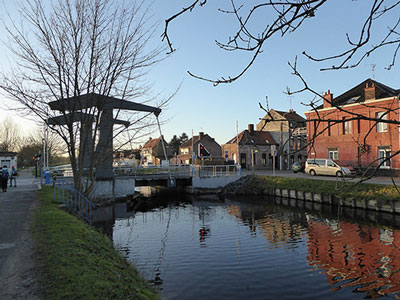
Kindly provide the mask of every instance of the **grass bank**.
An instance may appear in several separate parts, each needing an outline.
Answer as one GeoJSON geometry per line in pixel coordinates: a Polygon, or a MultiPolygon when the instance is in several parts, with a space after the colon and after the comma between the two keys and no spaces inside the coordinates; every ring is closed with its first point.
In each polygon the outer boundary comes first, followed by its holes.
{"type": "Polygon", "coordinates": [[[32,227],[38,259],[40,276],[39,281],[43,298],[48,299],[160,299],[158,295],[151,289],[145,280],[141,278],[137,271],[114,249],[110,239],[75,217],[60,209],[52,201],[52,188],[44,187],[40,193],[41,204],[35,213],[32,227]]]}
{"type": "Polygon", "coordinates": [[[288,189],[309,192],[329,194],[334,194],[340,198],[353,199],[367,199],[396,200],[400,200],[400,195],[396,188],[392,185],[380,185],[360,183],[358,184],[348,183],[341,181],[331,181],[297,178],[265,176],[246,176],[227,186],[225,190],[229,194],[261,194],[265,189],[274,188],[288,189]]]}

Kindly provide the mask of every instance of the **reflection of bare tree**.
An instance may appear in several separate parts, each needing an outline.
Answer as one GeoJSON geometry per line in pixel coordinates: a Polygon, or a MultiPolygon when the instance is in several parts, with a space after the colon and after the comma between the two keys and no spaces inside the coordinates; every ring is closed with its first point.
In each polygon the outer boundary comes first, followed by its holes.
{"type": "Polygon", "coordinates": [[[332,228],[329,224],[317,221],[310,220],[308,232],[309,238],[308,250],[309,254],[307,258],[311,265],[325,271],[329,283],[337,290],[348,287],[352,287],[358,292],[364,292],[367,297],[378,297],[386,295],[393,294],[400,297],[400,249],[394,245],[400,244],[400,231],[383,228],[372,227],[344,222],[340,222],[339,226],[340,230],[335,226],[332,228]]]}
{"type": "Polygon", "coordinates": [[[161,247],[158,259],[154,270],[153,271],[152,278],[154,278],[154,279],[150,281],[155,285],[162,285],[163,281],[161,277],[161,267],[165,253],[167,238],[168,240],[168,234],[170,225],[171,217],[171,206],[169,206],[168,213],[168,219],[164,235],[162,239],[161,240],[161,247]]]}

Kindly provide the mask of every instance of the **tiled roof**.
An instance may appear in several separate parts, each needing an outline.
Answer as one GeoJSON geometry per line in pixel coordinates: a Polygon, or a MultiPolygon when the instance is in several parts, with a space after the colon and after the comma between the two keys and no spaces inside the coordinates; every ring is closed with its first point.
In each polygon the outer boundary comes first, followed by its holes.
{"type": "MultiPolygon", "coordinates": [[[[359,103],[365,101],[365,94],[364,90],[367,84],[370,86],[375,85],[375,98],[378,99],[397,96],[399,95],[400,91],[399,89],[394,89],[369,78],[349,90],[338,96],[333,99],[332,104],[338,106],[336,105],[341,105],[353,103],[359,103]]],[[[317,109],[322,109],[324,105],[320,105],[317,109]]]]}
{"type": "MultiPolygon", "coordinates": [[[[180,148],[184,148],[189,147],[192,145],[192,138],[190,138],[190,139],[181,145],[180,144],[180,148]]],[[[197,136],[193,136],[193,143],[195,143],[200,140],[200,136],[199,135],[197,136]]],[[[205,136],[208,134],[203,135],[205,136]]]]}
{"type": "MultiPolygon", "coordinates": [[[[207,134],[203,134],[201,139],[200,140],[200,135],[194,136],[193,137],[193,144],[195,144],[196,143],[202,139],[207,138],[214,141],[215,143],[215,140],[207,134]]],[[[180,148],[182,148],[191,147],[192,143],[192,138],[190,138],[190,139],[181,145],[180,148]]]]}
{"type": "MultiPolygon", "coordinates": [[[[277,144],[268,131],[254,131],[252,135],[248,130],[245,130],[238,134],[239,144],[242,145],[272,145],[277,144]]],[[[232,144],[236,143],[236,137],[234,137],[234,138],[227,142],[227,144],[232,144]]]]}
{"type": "MultiPolygon", "coordinates": [[[[165,157],[164,151],[162,145],[161,138],[154,138],[156,139],[151,139],[145,143],[142,149],[142,150],[147,148],[148,149],[152,149],[152,152],[154,156],[164,159],[165,157]]],[[[172,149],[171,148],[168,143],[164,140],[164,144],[166,149],[167,155],[169,157],[173,157],[172,149]]]]}
{"type": "Polygon", "coordinates": [[[306,121],[305,118],[304,118],[299,115],[294,111],[284,112],[286,111],[281,111],[273,110],[285,118],[290,121],[300,122],[304,122],[306,121]]]}

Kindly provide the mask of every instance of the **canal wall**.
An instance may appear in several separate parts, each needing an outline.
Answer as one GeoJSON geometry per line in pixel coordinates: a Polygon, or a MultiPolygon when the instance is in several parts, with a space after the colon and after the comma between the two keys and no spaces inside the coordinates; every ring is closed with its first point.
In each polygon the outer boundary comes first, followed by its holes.
{"type": "Polygon", "coordinates": [[[185,192],[190,193],[206,193],[210,192],[212,193],[216,193],[220,192],[222,188],[223,188],[227,185],[238,180],[241,176],[239,175],[234,175],[230,176],[226,176],[206,177],[193,177],[192,180],[192,185],[185,188],[185,192]]]}
{"type": "Polygon", "coordinates": [[[330,194],[307,192],[295,190],[287,189],[275,188],[272,188],[264,190],[263,194],[277,197],[284,198],[291,200],[299,200],[317,203],[318,204],[326,204],[360,209],[391,213],[400,214],[400,201],[394,200],[370,199],[339,199],[336,195],[330,194]]]}

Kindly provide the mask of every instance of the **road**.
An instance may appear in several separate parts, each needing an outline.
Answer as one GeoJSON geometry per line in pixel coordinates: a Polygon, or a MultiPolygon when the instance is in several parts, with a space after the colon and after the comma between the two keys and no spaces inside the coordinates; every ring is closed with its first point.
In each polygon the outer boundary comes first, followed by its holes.
{"type": "MultiPolygon", "coordinates": [[[[335,176],[312,176],[308,174],[302,173],[301,172],[295,173],[291,171],[283,171],[275,170],[275,176],[285,177],[300,178],[312,179],[319,180],[324,180],[335,181],[339,179],[335,176]]],[[[365,183],[376,184],[392,185],[393,183],[391,177],[373,177],[373,178],[366,180],[365,183]]],[[[257,170],[253,172],[250,170],[242,170],[242,175],[253,175],[251,174],[260,175],[264,175],[273,176],[273,170],[257,170]]],[[[361,177],[349,178],[351,177],[345,177],[344,180],[347,182],[353,182],[353,183],[361,181],[361,177]]],[[[396,185],[400,185],[400,176],[393,179],[395,180],[396,185]]],[[[343,180],[341,177],[340,180],[343,180]]]]}

